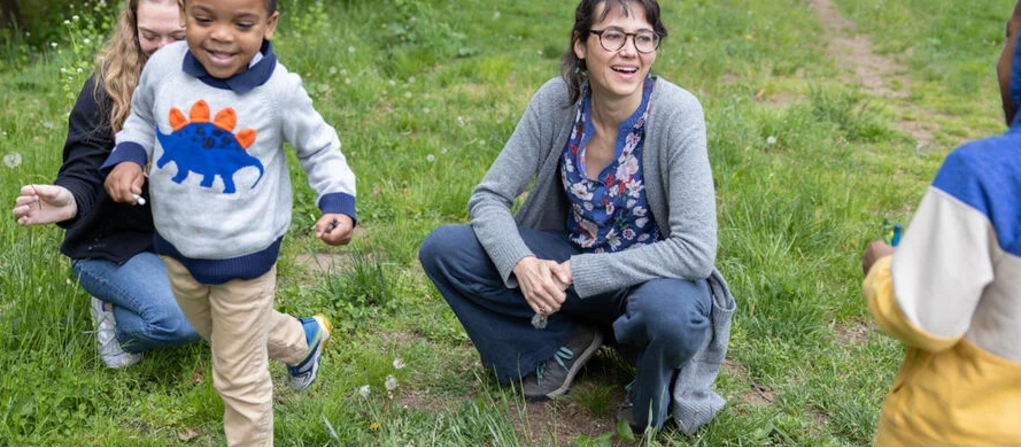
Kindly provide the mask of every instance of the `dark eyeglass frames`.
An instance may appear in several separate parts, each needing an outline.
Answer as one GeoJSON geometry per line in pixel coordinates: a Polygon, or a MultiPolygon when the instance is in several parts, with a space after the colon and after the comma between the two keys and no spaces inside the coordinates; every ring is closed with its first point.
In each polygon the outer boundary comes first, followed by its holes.
{"type": "Polygon", "coordinates": [[[607,51],[614,52],[621,50],[626,43],[628,36],[632,37],[635,47],[638,52],[645,54],[655,52],[658,48],[660,44],[660,36],[653,31],[644,30],[633,33],[626,33],[621,28],[611,27],[600,30],[590,30],[589,33],[597,35],[599,38],[601,46],[607,51]]]}

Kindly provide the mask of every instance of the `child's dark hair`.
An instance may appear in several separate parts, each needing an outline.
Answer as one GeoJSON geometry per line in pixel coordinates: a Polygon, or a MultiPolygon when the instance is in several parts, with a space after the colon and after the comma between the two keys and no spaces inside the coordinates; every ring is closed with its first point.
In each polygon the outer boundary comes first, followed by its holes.
{"type": "MultiPolygon", "coordinates": [[[[278,0],[265,0],[265,4],[267,11],[267,17],[272,16],[277,10],[278,0]]],[[[186,0],[178,0],[181,7],[184,8],[186,0]]]]}
{"type": "Polygon", "coordinates": [[[570,44],[562,57],[561,68],[561,74],[568,86],[569,94],[569,101],[566,107],[570,107],[580,99],[582,85],[584,81],[586,68],[584,60],[578,58],[574,51],[574,45],[576,41],[587,39],[593,25],[605,19],[615,6],[619,7],[627,17],[631,12],[631,7],[637,6],[644,10],[647,21],[651,24],[655,33],[662,39],[666,37],[668,33],[661,20],[659,3],[655,0],[582,0],[575,10],[575,20],[571,35],[570,44]],[[596,12],[600,4],[607,5],[597,17],[596,12]]]}

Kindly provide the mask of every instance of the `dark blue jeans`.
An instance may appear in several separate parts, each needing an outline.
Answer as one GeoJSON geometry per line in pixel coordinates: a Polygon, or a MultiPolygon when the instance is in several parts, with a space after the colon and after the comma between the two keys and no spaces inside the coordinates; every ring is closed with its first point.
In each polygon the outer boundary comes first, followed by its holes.
{"type": "Polygon", "coordinates": [[[164,263],[155,253],[141,252],[120,265],[110,261],[95,259],[72,260],[72,270],[82,288],[94,297],[114,305],[113,310],[116,322],[116,336],[125,351],[137,353],[156,347],[181,345],[199,339],[198,335],[187,320],[178,306],[170,287],[164,263]]]}
{"type": "MultiPolygon", "coordinates": [[[[452,225],[437,228],[424,240],[419,252],[419,258],[426,273],[449,304],[478,350],[484,364],[494,372],[502,383],[531,374],[541,362],[552,356],[568,340],[580,325],[587,325],[601,330],[615,342],[622,355],[637,368],[634,394],[635,417],[637,425],[661,428],[669,409],[672,381],[678,368],[694,355],[708,334],[711,297],[707,280],[661,279],[582,299],[570,287],[561,311],[549,317],[547,329],[537,331],[530,323],[533,313],[519,289],[508,289],[469,225],[452,225]]],[[[581,252],[564,233],[518,229],[526,244],[538,258],[562,262],[581,252]]]]}

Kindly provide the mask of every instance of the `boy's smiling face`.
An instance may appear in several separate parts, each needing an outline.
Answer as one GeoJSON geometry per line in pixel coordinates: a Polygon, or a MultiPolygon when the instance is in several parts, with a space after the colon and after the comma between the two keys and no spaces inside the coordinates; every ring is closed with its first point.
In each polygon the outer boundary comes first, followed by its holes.
{"type": "Polygon", "coordinates": [[[186,39],[190,51],[212,76],[219,78],[228,78],[247,69],[250,62],[260,50],[263,40],[271,40],[277,21],[278,13],[268,14],[266,0],[186,0],[181,16],[186,27],[186,39]]]}

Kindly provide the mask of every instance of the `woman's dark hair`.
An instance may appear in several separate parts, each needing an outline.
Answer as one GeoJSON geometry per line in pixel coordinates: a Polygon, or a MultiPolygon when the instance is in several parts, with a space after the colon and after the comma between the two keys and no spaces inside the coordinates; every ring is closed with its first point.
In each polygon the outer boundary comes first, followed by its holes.
{"type": "Polygon", "coordinates": [[[569,100],[567,108],[579,101],[586,70],[585,61],[577,57],[574,51],[574,45],[576,41],[587,39],[593,25],[605,19],[616,5],[627,17],[631,12],[631,7],[637,6],[644,10],[646,18],[662,41],[668,34],[661,20],[659,3],[655,0],[582,0],[575,10],[575,20],[571,35],[570,43],[562,58],[561,67],[561,74],[568,86],[569,100]],[[601,4],[607,5],[597,17],[596,12],[601,4]]]}

